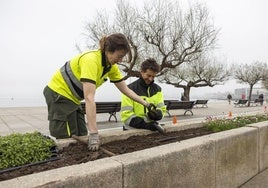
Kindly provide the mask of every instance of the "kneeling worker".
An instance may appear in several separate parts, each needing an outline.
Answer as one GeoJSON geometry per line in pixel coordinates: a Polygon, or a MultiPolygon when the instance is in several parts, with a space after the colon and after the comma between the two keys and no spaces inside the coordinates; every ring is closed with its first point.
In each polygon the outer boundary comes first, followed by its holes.
{"type": "Polygon", "coordinates": [[[159,66],[154,59],[151,58],[144,61],[141,65],[141,77],[127,86],[132,90],[138,95],[149,103],[154,104],[151,108],[147,108],[134,101],[130,98],[125,95],[122,95],[121,108],[120,116],[124,124],[123,130],[136,128],[139,129],[148,129],[154,131],[158,130],[160,132],[164,134],[165,130],[157,121],[162,119],[166,111],[166,107],[164,103],[163,95],[162,90],[160,86],[154,83],[154,78],[159,71],[160,67],[159,66]]]}

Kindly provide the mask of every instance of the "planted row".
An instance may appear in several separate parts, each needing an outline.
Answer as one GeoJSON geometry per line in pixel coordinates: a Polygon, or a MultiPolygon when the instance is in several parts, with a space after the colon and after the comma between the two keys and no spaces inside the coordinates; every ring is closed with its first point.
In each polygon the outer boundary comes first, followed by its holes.
{"type": "Polygon", "coordinates": [[[205,127],[209,130],[214,132],[218,132],[231,129],[242,127],[246,125],[259,122],[266,121],[268,120],[268,114],[265,114],[261,115],[243,116],[239,116],[231,118],[211,118],[213,117],[207,118],[207,122],[205,123],[205,127]]]}
{"type": "Polygon", "coordinates": [[[0,170],[8,168],[15,167],[31,163],[39,162],[51,158],[53,154],[51,150],[56,147],[55,141],[45,136],[38,132],[34,132],[32,133],[27,133],[23,134],[19,133],[15,133],[5,136],[0,136],[0,170]]]}

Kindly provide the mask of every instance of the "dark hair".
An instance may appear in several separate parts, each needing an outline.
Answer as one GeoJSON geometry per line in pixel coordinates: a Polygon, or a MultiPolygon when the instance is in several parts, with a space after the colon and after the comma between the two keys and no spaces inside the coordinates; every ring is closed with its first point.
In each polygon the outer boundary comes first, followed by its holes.
{"type": "Polygon", "coordinates": [[[123,50],[127,53],[129,61],[130,63],[132,59],[132,55],[130,46],[128,41],[126,37],[121,33],[116,33],[114,34],[110,34],[112,35],[102,37],[99,42],[100,48],[102,53],[105,54],[106,51],[114,53],[112,52],[114,52],[118,50],[123,50]]]}
{"type": "Polygon", "coordinates": [[[149,69],[155,72],[156,73],[158,73],[160,71],[160,67],[157,63],[155,59],[151,58],[146,59],[143,63],[142,61],[141,67],[141,71],[146,72],[147,69],[149,69]]]}
{"type": "Polygon", "coordinates": [[[100,48],[102,52],[108,51],[109,52],[114,52],[118,50],[125,50],[127,54],[128,53],[130,52],[130,48],[129,43],[126,37],[121,33],[117,33],[106,36],[105,36],[101,38],[99,44],[100,44],[100,48]]]}

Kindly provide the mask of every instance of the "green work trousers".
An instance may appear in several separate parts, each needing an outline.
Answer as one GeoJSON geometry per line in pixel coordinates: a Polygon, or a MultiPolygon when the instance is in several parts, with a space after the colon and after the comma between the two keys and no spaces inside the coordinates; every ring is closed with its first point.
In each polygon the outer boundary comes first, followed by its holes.
{"type": "Polygon", "coordinates": [[[47,86],[44,89],[43,93],[45,97],[47,105],[48,111],[49,129],[51,136],[52,136],[58,139],[63,138],[69,138],[73,135],[81,136],[89,134],[87,129],[85,120],[85,116],[80,105],[75,104],[74,102],[61,95],[60,95],[52,90],[47,86]]]}

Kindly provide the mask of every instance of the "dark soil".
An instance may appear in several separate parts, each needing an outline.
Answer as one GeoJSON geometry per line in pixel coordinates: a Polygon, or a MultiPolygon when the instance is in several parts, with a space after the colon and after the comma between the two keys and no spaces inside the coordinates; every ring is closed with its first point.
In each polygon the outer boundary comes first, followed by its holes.
{"type": "MultiPolygon", "coordinates": [[[[73,143],[69,145],[69,146],[58,152],[58,158],[60,159],[36,165],[28,165],[15,170],[13,170],[2,172],[0,170],[0,181],[6,180],[22,176],[29,174],[40,172],[48,170],[62,167],[72,165],[83,163],[94,160],[103,158],[110,157],[101,150],[94,152],[89,152],[86,145],[81,143],[73,143]]],[[[123,142],[121,141],[116,141],[112,142],[102,145],[102,147],[111,152],[117,155],[128,153],[145,149],[157,146],[180,141],[183,140],[213,133],[214,132],[209,131],[204,128],[198,128],[194,129],[190,129],[181,131],[174,132],[170,132],[163,135],[156,132],[152,134],[144,136],[134,136],[129,138],[123,142]]]]}

